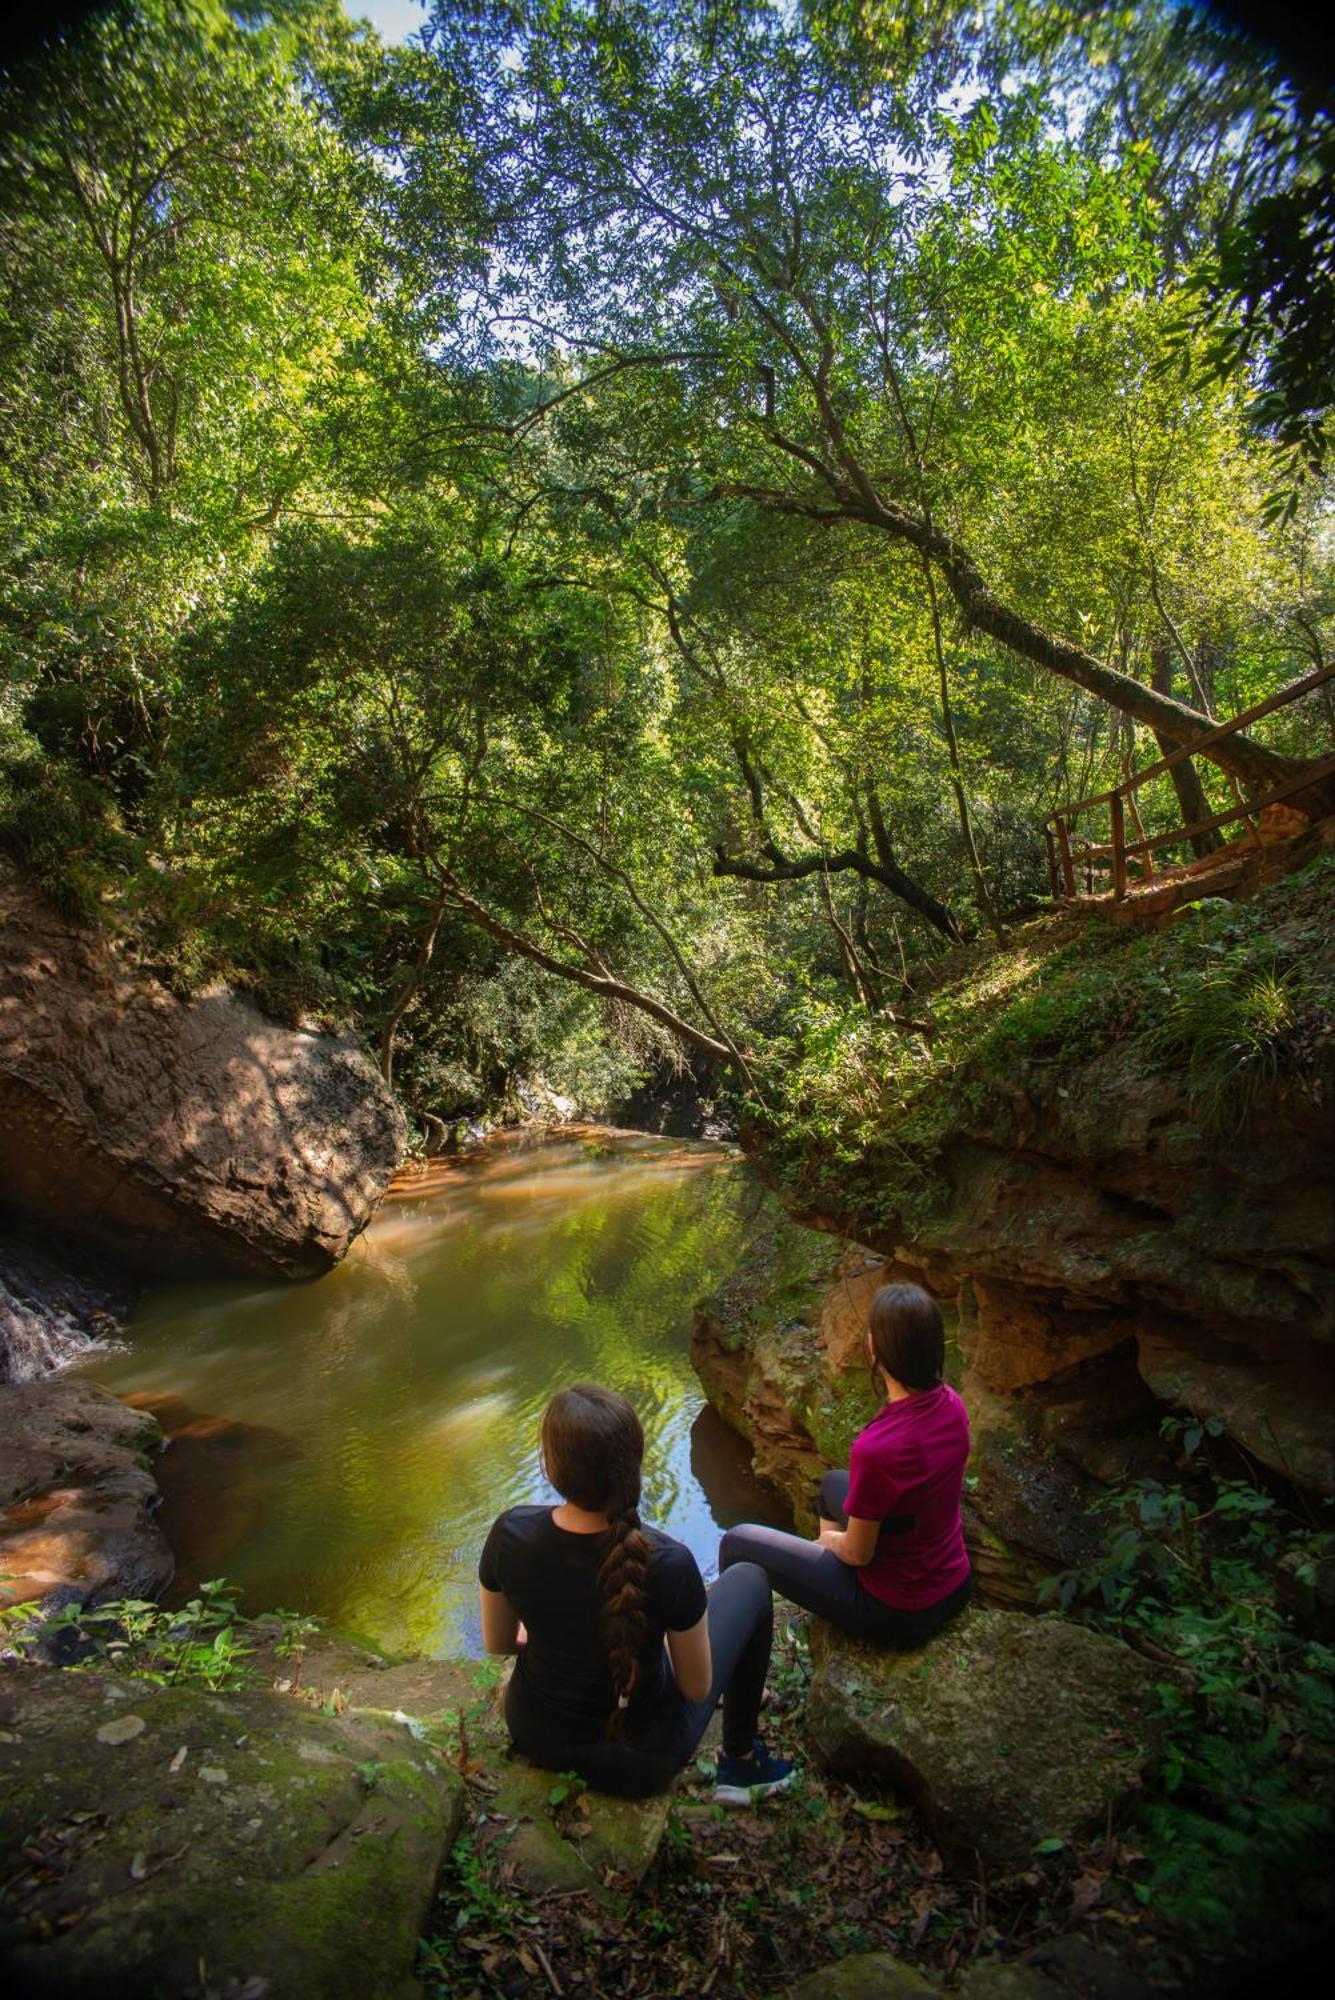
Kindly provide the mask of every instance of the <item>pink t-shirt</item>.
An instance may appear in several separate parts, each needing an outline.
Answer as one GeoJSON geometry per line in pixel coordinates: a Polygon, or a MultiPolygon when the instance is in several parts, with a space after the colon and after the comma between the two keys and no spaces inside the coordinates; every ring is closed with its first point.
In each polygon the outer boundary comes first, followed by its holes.
{"type": "Polygon", "coordinates": [[[857,1572],[860,1582],[876,1599],[901,1610],[923,1609],[935,1604],[962,1584],[971,1572],[960,1519],[960,1503],[970,1442],[968,1418],[962,1399],[950,1386],[943,1384],[886,1405],[853,1442],[850,1455],[850,1483],[845,1508],[847,1516],[883,1522],[878,1548],[871,1561],[857,1572]]]}

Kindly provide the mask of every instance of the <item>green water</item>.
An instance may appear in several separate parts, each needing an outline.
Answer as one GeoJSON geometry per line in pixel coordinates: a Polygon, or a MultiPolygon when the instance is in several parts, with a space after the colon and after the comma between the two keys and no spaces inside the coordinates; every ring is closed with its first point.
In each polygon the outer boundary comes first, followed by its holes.
{"type": "Polygon", "coordinates": [[[196,1284],[156,1288],[131,1319],[125,1351],[95,1356],[83,1371],[156,1409],[173,1440],[158,1464],[165,1527],[178,1559],[178,1596],[205,1576],[224,1574],[241,1588],[243,1609],[300,1608],[367,1633],[384,1646],[437,1654],[477,1649],[476,1554],[490,1522],[508,1504],[550,1497],[537,1465],[536,1430],[543,1402],[556,1386],[585,1377],[619,1388],[633,1399],[647,1428],[644,1514],[687,1543],[712,1574],[720,1527],[740,1518],[780,1518],[746,1474],[744,1450],[706,1407],[687,1355],[691,1308],[736,1263],[761,1198],[735,1159],[715,1148],[606,1132],[544,1143],[501,1143],[458,1165],[442,1166],[387,1206],[337,1270],[312,1285],[196,1284]]]}

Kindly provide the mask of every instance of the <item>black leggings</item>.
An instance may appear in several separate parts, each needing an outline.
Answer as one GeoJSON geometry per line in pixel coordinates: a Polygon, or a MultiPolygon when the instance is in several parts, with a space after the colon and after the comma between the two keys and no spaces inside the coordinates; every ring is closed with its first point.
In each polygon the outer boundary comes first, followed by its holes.
{"type": "Polygon", "coordinates": [[[765,1571],[752,1562],[739,1561],[717,1580],[708,1593],[707,1620],[712,1666],[712,1687],[703,1699],[691,1702],[674,1691],[660,1713],[629,1742],[603,1739],[574,1745],[535,1730],[516,1701],[507,1700],[507,1719],[516,1749],[547,1768],[576,1771],[595,1790],[623,1797],[643,1797],[665,1790],[694,1754],[716,1707],[722,1702],[724,1749],[731,1754],[748,1756],[755,1738],[772,1645],[774,1601],[765,1571]]]}
{"type": "MultiPolygon", "coordinates": [[[[923,1609],[903,1610],[882,1603],[861,1584],[857,1570],[817,1543],[767,1527],[743,1524],[724,1533],[720,1553],[721,1583],[735,1564],[762,1567],[770,1584],[786,1599],[822,1617],[847,1634],[885,1648],[909,1650],[924,1646],[968,1601],[973,1583],[970,1577],[941,1600],[923,1609]]],[[[820,1492],[821,1518],[847,1525],[844,1508],[850,1480],[847,1470],[826,1473],[820,1492]]]]}

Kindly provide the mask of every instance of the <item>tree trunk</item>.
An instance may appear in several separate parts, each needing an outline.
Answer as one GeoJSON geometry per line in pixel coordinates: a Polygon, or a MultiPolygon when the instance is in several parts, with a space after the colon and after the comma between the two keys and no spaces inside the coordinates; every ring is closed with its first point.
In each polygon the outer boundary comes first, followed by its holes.
{"type": "MultiPolygon", "coordinates": [[[[1189,758],[1171,768],[1168,774],[1174,787],[1184,824],[1188,825],[1210,817],[1212,810],[1194,761],[1189,758]]],[[[1171,697],[1174,674],[1173,649],[1163,640],[1156,640],[1151,650],[1152,685],[1157,692],[1171,697]]],[[[1190,836],[1193,854],[1202,857],[1219,849],[1224,844],[1219,829],[1190,836]]],[[[1180,741],[1159,730],[1154,730],[1155,740],[1162,755],[1168,756],[1181,747],[1180,741]]]]}

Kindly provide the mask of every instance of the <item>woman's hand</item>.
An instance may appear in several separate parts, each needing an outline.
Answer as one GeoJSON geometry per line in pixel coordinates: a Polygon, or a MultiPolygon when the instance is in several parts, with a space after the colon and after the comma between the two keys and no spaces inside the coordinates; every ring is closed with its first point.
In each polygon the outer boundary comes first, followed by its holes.
{"type": "Polygon", "coordinates": [[[859,1568],[869,1563],[875,1554],[881,1526],[879,1522],[850,1517],[845,1528],[841,1530],[825,1523],[816,1538],[820,1546],[827,1549],[841,1561],[849,1566],[859,1568]]]}

